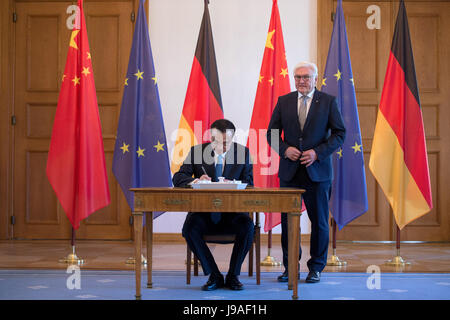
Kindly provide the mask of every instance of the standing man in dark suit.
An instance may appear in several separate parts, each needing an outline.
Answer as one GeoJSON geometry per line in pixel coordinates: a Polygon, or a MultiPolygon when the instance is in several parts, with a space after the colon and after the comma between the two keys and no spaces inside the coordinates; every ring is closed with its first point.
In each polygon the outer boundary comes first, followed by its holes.
{"type": "MultiPolygon", "coordinates": [[[[195,212],[189,212],[182,228],[182,234],[190,248],[200,261],[205,275],[211,274],[206,284],[201,289],[208,292],[224,286],[234,290],[242,290],[243,286],[238,277],[244,259],[252,245],[254,232],[254,223],[247,213],[228,213],[224,214],[213,212],[209,213],[195,212]],[[220,234],[222,233],[236,235],[227,275],[225,279],[220,272],[212,255],[202,236],[206,234],[220,234]]],[[[225,119],[221,119],[214,122],[211,126],[211,142],[192,147],[190,152],[177,173],[173,177],[173,183],[175,187],[183,187],[201,180],[210,180],[217,182],[219,177],[223,177],[227,180],[238,180],[253,186],[253,171],[248,148],[232,142],[235,131],[233,123],[225,119]]]]}
{"type": "MultiPolygon", "coordinates": [[[[311,224],[310,257],[307,263],[309,272],[305,282],[312,283],[320,281],[320,275],[326,264],[329,238],[329,229],[328,225],[329,213],[328,203],[331,190],[331,182],[333,177],[332,168],[331,154],[342,145],[345,137],[345,127],[335,97],[316,90],[317,76],[318,72],[315,64],[307,62],[300,62],[294,69],[295,84],[297,91],[279,97],[268,127],[267,138],[269,143],[280,156],[279,176],[281,187],[292,187],[306,190],[303,197],[311,224]],[[284,132],[284,139],[280,137],[284,132]]],[[[288,237],[287,214],[282,212],[282,245],[284,273],[277,278],[279,282],[288,282],[288,237]]],[[[301,256],[301,248],[300,247],[299,260],[301,256]]]]}

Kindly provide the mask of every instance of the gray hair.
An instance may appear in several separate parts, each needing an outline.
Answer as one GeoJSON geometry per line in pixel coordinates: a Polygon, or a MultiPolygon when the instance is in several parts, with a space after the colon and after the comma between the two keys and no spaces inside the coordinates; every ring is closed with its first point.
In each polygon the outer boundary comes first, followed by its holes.
{"type": "Polygon", "coordinates": [[[305,61],[301,61],[303,62],[299,62],[294,68],[294,75],[297,69],[305,67],[308,68],[313,71],[313,76],[316,77],[318,76],[318,70],[317,65],[311,62],[305,61]]]}

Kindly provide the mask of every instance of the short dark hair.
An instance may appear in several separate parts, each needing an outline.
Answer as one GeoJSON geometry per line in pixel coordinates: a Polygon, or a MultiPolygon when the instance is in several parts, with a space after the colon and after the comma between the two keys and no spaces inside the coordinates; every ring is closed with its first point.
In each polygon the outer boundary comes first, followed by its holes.
{"type": "Polygon", "coordinates": [[[236,131],[234,124],[230,121],[226,119],[218,119],[211,124],[211,129],[216,129],[223,133],[225,133],[229,130],[232,130],[234,135],[235,129],[236,131]]]}

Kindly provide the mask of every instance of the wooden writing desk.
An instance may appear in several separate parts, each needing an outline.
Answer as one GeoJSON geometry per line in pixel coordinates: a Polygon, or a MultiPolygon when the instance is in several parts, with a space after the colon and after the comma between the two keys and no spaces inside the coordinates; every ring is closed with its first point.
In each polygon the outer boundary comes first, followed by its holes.
{"type": "Polygon", "coordinates": [[[135,252],[136,299],[141,299],[141,266],[143,219],[143,215],[147,214],[146,220],[147,232],[147,288],[152,288],[152,246],[153,224],[153,212],[161,211],[192,212],[284,212],[288,213],[288,224],[289,228],[288,237],[289,258],[288,267],[289,275],[288,290],[294,289],[292,299],[298,299],[298,263],[301,205],[301,195],[305,190],[288,188],[253,188],[242,190],[204,190],[181,188],[133,188],[135,209],[133,213],[135,252]]]}

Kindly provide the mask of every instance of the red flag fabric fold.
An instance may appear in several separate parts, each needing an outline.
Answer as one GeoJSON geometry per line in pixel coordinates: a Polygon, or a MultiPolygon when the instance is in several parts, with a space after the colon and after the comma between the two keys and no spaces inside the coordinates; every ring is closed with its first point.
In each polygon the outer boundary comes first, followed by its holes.
{"type": "Polygon", "coordinates": [[[110,202],[110,195],[106,169],[101,128],[89,46],[83,10],[82,0],[78,0],[80,22],[72,30],[69,47],[53,128],[46,170],[48,178],[56,194],[74,229],[78,229],[81,221],[97,210],[107,206],[110,202]]]}
{"type": "MultiPolygon", "coordinates": [[[[277,153],[271,149],[266,140],[266,134],[269,122],[279,96],[286,94],[290,92],[290,87],[288,70],[281,23],[277,2],[273,1],[271,16],[258,83],[251,121],[247,146],[250,150],[253,162],[254,182],[255,187],[262,187],[266,188],[275,187],[279,187],[279,179],[277,175],[279,162],[279,157],[277,153]]],[[[264,229],[266,232],[270,230],[281,222],[281,217],[280,213],[266,213],[264,229]]]]}

